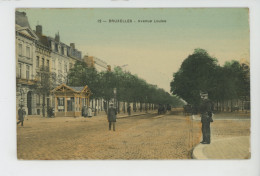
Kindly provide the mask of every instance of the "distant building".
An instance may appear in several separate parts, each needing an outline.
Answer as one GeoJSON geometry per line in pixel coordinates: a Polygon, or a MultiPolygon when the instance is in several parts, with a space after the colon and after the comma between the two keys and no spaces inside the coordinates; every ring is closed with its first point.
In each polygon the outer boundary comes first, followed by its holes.
{"type": "Polygon", "coordinates": [[[86,63],[88,67],[95,67],[98,72],[105,71],[109,70],[108,69],[108,66],[106,62],[96,57],[92,56],[84,56],[83,59],[85,63],[86,63]]]}

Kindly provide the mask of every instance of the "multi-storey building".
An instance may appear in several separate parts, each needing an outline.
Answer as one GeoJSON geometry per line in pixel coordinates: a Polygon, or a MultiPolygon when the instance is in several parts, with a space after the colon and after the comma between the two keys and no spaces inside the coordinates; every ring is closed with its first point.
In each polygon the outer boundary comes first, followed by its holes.
{"type": "Polygon", "coordinates": [[[92,56],[85,56],[84,55],[83,60],[87,65],[89,67],[95,67],[98,72],[104,71],[108,70],[108,66],[106,62],[96,57],[92,56]]]}
{"type": "Polygon", "coordinates": [[[16,75],[17,81],[16,79],[17,94],[16,92],[17,98],[17,107],[18,109],[19,105],[27,106],[26,110],[27,114],[32,114],[33,94],[32,95],[33,88],[34,83],[35,85],[35,72],[34,68],[36,44],[36,42],[38,39],[37,35],[28,27],[23,27],[17,24],[16,25],[16,75]]]}
{"type": "Polygon", "coordinates": [[[31,29],[25,13],[16,11],[16,66],[17,88],[17,108],[21,105],[23,105],[28,115],[45,115],[49,106],[54,107],[54,100],[48,89],[54,88],[58,85],[66,82],[67,73],[77,60],[83,61],[81,58],[81,52],[76,49],[73,42],[69,46],[61,42],[60,39],[59,33],[55,35],[55,38],[50,37],[43,35],[42,25],[37,25],[35,32],[31,29]],[[46,82],[46,77],[48,77],[48,86],[46,82]],[[43,87],[47,85],[47,88],[43,87]]]}

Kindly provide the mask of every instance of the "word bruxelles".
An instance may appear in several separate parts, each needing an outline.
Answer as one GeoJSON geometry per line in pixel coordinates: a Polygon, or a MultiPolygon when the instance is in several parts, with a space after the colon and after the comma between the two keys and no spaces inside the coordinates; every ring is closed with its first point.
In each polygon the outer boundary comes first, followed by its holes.
{"type": "Polygon", "coordinates": [[[108,22],[111,23],[136,23],[134,22],[143,23],[165,23],[168,21],[164,20],[137,20],[137,21],[130,19],[109,19],[108,22]]]}

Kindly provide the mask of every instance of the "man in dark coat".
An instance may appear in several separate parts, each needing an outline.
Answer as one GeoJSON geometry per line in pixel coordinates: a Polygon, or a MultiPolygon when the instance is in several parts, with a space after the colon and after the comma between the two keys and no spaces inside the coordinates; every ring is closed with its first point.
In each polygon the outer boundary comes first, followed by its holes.
{"type": "Polygon", "coordinates": [[[24,117],[26,113],[24,109],[23,110],[23,106],[21,106],[18,111],[18,118],[19,122],[18,120],[17,124],[17,126],[20,122],[22,127],[23,125],[24,117]]]}
{"type": "Polygon", "coordinates": [[[88,115],[88,108],[85,104],[85,106],[83,106],[82,111],[82,117],[83,115],[85,119],[88,115]]]}
{"type": "Polygon", "coordinates": [[[115,125],[117,112],[115,108],[114,109],[113,104],[111,104],[108,110],[107,119],[109,123],[109,130],[111,130],[111,125],[113,125],[113,131],[115,131],[115,125]]]}
{"type": "Polygon", "coordinates": [[[128,115],[131,115],[131,107],[130,104],[127,108],[128,115]]]}
{"type": "Polygon", "coordinates": [[[213,122],[212,115],[212,104],[210,100],[209,101],[207,92],[201,92],[200,95],[202,100],[200,106],[201,119],[202,125],[203,140],[200,142],[203,144],[210,144],[210,123],[213,122]]]}

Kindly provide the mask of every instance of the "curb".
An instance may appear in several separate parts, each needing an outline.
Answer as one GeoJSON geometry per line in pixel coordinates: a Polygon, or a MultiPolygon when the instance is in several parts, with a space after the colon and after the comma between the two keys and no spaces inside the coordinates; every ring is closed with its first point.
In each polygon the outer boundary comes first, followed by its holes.
{"type": "Polygon", "coordinates": [[[211,142],[211,144],[197,144],[192,151],[192,159],[198,159],[202,160],[209,159],[249,159],[251,156],[250,147],[250,136],[241,136],[237,137],[231,137],[219,139],[217,139],[211,142]],[[212,149],[220,148],[222,147],[222,149],[218,151],[214,150],[212,149]],[[210,149],[209,157],[206,153],[205,155],[205,151],[209,152],[210,149]],[[228,144],[225,149],[223,143],[228,144]],[[237,154],[232,152],[233,151],[237,151],[237,154]],[[246,146],[248,145],[247,141],[248,139],[249,145],[249,146],[246,146]],[[247,147],[248,147],[248,152],[246,151],[247,147]],[[214,153],[218,152],[218,154],[214,153]]]}

